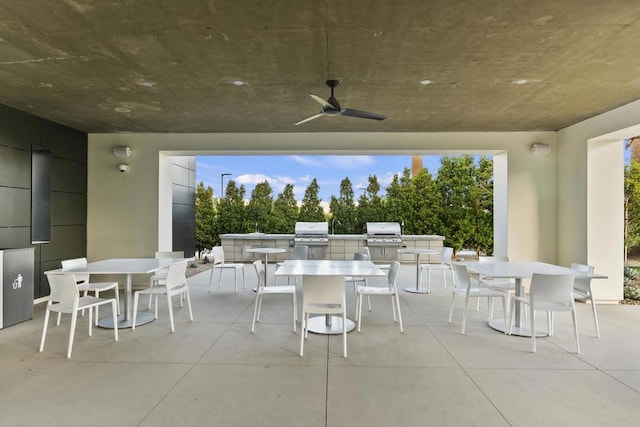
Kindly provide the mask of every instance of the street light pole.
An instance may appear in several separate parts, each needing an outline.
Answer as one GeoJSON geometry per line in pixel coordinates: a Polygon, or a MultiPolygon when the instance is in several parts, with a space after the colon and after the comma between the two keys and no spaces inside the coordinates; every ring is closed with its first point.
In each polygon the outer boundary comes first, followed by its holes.
{"type": "Polygon", "coordinates": [[[229,176],[233,174],[229,173],[222,173],[221,176],[221,187],[220,198],[223,198],[224,196],[224,192],[223,181],[225,176],[229,176]]]}

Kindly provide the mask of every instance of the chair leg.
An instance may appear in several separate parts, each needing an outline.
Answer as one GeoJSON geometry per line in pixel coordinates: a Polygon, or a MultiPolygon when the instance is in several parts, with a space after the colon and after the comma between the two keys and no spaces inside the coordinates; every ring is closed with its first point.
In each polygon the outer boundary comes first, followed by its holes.
{"type": "Polygon", "coordinates": [[[119,290],[118,286],[117,285],[114,289],[115,299],[116,303],[117,313],[119,315],[121,314],[120,309],[119,290]]]}
{"type": "Polygon", "coordinates": [[[213,279],[215,268],[212,267],[209,281],[209,292],[211,292],[211,290],[213,283],[213,279]]]}
{"type": "MultiPolygon", "coordinates": [[[[70,358],[72,350],[74,337],[75,335],[75,330],[77,318],[77,310],[70,314],[72,315],[70,329],[68,345],[67,358],[70,358]]],[[[90,324],[91,326],[91,321],[90,324]]]]}
{"type": "Polygon", "coordinates": [[[450,309],[449,314],[448,322],[451,323],[452,323],[453,313],[454,304],[455,296],[456,295],[455,292],[452,292],[452,296],[450,309]]]}
{"type": "Polygon", "coordinates": [[[171,329],[171,333],[175,332],[174,324],[174,320],[172,304],[172,299],[171,295],[167,292],[167,303],[169,314],[171,329]]]}
{"type": "Polygon", "coordinates": [[[297,331],[297,300],[295,290],[292,295],[293,315],[293,332],[296,333],[297,331]]]}
{"type": "Polygon", "coordinates": [[[299,355],[303,357],[304,341],[306,333],[306,326],[307,324],[308,314],[305,314],[303,310],[301,322],[300,347],[299,355]]]}
{"type": "Polygon", "coordinates": [[[118,314],[118,307],[117,303],[114,299],[112,302],[112,314],[113,320],[114,334],[114,338],[117,343],[118,340],[118,323],[117,318],[118,314]]]}
{"type": "Polygon", "coordinates": [[[512,299],[510,304],[510,308],[509,310],[510,316],[508,330],[508,335],[512,335],[512,330],[513,324],[515,317],[515,301],[516,300],[512,299]]]}
{"type": "MultiPolygon", "coordinates": [[[[391,298],[391,304],[393,317],[393,321],[396,322],[397,322],[396,308],[394,296],[392,293],[391,298]]],[[[395,294],[396,296],[398,295],[396,294],[395,294]]]]}
{"type": "Polygon", "coordinates": [[[254,301],[254,310],[252,322],[251,332],[254,333],[256,320],[257,320],[258,306],[259,301],[261,294],[257,290],[256,295],[254,301]]]}
{"type": "Polygon", "coordinates": [[[428,272],[428,287],[427,292],[430,293],[431,293],[431,269],[429,269],[428,272]]]}
{"type": "Polygon", "coordinates": [[[467,313],[469,298],[469,294],[467,293],[465,297],[465,302],[463,314],[461,329],[461,334],[465,334],[466,324],[467,317],[467,313]]]}
{"type": "MultiPolygon", "coordinates": [[[[98,321],[99,317],[99,307],[97,304],[95,307],[95,325],[97,326],[98,321]]],[[[98,298],[99,298],[99,291],[95,291],[95,297],[98,298]]]]}
{"type": "Polygon", "coordinates": [[[595,303],[592,296],[590,297],[591,301],[592,309],[595,325],[596,335],[599,339],[600,336],[600,334],[597,316],[595,303]]]}
{"type": "Polygon", "coordinates": [[[575,306],[573,306],[573,308],[572,313],[571,311],[573,321],[574,331],[576,346],[576,354],[580,354],[579,338],[578,334],[577,319],[575,308],[575,306]]]}
{"type": "MultiPolygon", "coordinates": [[[[140,293],[136,292],[134,294],[132,320],[132,331],[135,330],[136,323],[136,319],[138,307],[139,294],[140,293]]],[[[151,302],[152,295],[151,293],[149,298],[151,302]]]]}
{"type": "Polygon", "coordinates": [[[243,266],[241,270],[242,272],[243,288],[246,289],[246,284],[244,268],[243,266]]]}
{"type": "Polygon", "coordinates": [[[536,343],[535,322],[535,311],[533,305],[530,305],[530,329],[532,341],[532,352],[536,354],[536,343]]]}
{"type": "Polygon", "coordinates": [[[444,286],[446,288],[447,288],[446,273],[446,271],[443,267],[442,271],[444,286]]]}
{"type": "Polygon", "coordinates": [[[234,266],[234,278],[235,294],[237,294],[238,288],[238,271],[234,266]]]}
{"type": "Polygon", "coordinates": [[[399,296],[397,293],[393,296],[392,297],[392,302],[393,304],[393,299],[395,299],[396,305],[396,309],[398,316],[398,321],[400,325],[400,330],[402,334],[404,332],[403,328],[403,324],[401,315],[401,311],[399,301],[399,296]]]}
{"type": "Polygon", "coordinates": [[[346,359],[347,355],[347,332],[346,311],[346,307],[343,306],[343,317],[342,315],[343,320],[342,325],[343,323],[343,355],[346,359]]]}
{"type": "Polygon", "coordinates": [[[59,326],[61,321],[61,314],[63,313],[59,312],[58,313],[57,315],[56,326],[59,326]]]}
{"type": "Polygon", "coordinates": [[[183,293],[181,293],[181,295],[185,295],[187,301],[187,305],[189,313],[189,318],[192,323],[193,321],[192,307],[191,305],[190,294],[188,286],[185,285],[185,289],[183,293]]]}
{"type": "Polygon", "coordinates": [[[41,340],[39,350],[41,352],[43,351],[48,327],[48,323],[49,319],[50,311],[49,307],[47,307],[45,313],[43,328],[41,340]]]}
{"type": "Polygon", "coordinates": [[[506,295],[502,297],[503,318],[504,319],[505,335],[507,332],[507,315],[508,301],[507,303],[508,294],[506,294],[506,295]]]}
{"type": "Polygon", "coordinates": [[[356,313],[357,331],[359,332],[361,331],[361,327],[362,307],[362,294],[358,293],[357,295],[356,304],[356,313]]]}

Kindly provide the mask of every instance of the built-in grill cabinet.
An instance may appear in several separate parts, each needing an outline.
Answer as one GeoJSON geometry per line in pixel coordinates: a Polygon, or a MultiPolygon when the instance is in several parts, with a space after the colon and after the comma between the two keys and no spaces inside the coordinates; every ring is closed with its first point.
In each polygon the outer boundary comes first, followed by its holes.
{"type": "Polygon", "coordinates": [[[393,222],[366,222],[367,236],[367,242],[371,255],[373,261],[384,260],[393,260],[397,259],[397,251],[402,245],[401,227],[399,223],[393,222]]]}
{"type": "Polygon", "coordinates": [[[295,245],[305,245],[309,246],[308,259],[326,259],[326,250],[329,244],[328,231],[328,222],[297,222],[295,225],[295,234],[294,239],[295,245]]]}

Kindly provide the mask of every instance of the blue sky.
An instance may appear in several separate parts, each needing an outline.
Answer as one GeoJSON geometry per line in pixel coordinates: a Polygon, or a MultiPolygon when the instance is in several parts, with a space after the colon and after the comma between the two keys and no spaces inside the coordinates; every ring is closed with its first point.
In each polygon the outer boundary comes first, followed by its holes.
{"type": "MultiPolygon", "coordinates": [[[[307,187],[313,178],[317,179],[320,188],[319,195],[323,202],[328,203],[331,195],[338,195],[340,181],[346,177],[351,180],[356,200],[361,195],[359,187],[366,188],[368,176],[375,173],[381,185],[381,195],[395,174],[401,174],[405,167],[411,168],[411,155],[386,156],[312,155],[269,156],[265,155],[259,156],[252,155],[236,156],[197,156],[196,165],[196,175],[197,183],[204,182],[205,186],[212,186],[215,198],[220,195],[221,173],[229,173],[233,175],[224,177],[225,189],[229,179],[245,186],[247,200],[257,183],[268,181],[273,191],[273,200],[282,190],[287,183],[294,184],[294,192],[297,200],[301,200],[307,187]]],[[[423,166],[428,168],[434,174],[440,166],[440,156],[423,156],[423,166]]]]}

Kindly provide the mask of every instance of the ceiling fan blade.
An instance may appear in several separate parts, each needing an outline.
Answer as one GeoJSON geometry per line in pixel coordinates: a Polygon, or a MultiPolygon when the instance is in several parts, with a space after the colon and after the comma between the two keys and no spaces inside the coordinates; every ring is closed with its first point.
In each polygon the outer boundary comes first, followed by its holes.
{"type": "Polygon", "coordinates": [[[324,113],[320,113],[315,115],[300,121],[296,123],[295,124],[295,125],[299,125],[315,119],[320,117],[324,115],[324,113]]]}
{"type": "Polygon", "coordinates": [[[352,109],[346,108],[341,111],[341,115],[353,117],[370,119],[377,120],[385,120],[386,116],[374,113],[363,111],[352,109]]]}
{"type": "Polygon", "coordinates": [[[324,109],[335,109],[335,107],[331,104],[322,98],[318,96],[311,94],[310,97],[320,104],[323,108],[324,109]]]}

